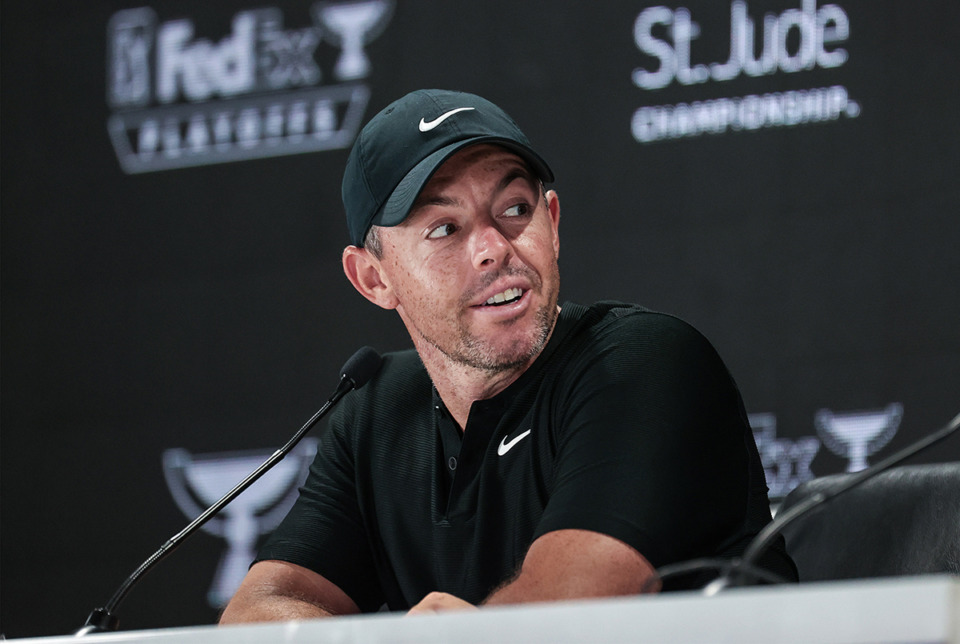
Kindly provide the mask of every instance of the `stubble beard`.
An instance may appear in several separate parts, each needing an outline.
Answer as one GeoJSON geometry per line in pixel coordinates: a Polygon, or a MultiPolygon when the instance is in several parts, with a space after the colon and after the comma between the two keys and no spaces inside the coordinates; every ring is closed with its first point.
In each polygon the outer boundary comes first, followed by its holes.
{"type": "MultiPolygon", "coordinates": [[[[536,312],[532,337],[532,341],[527,337],[518,338],[512,345],[504,349],[495,346],[471,333],[465,324],[458,322],[459,340],[453,347],[446,347],[421,333],[421,337],[450,360],[458,364],[486,372],[493,375],[518,369],[532,361],[543,349],[553,329],[558,314],[557,307],[559,284],[559,267],[554,263],[551,282],[554,286],[546,301],[536,312]]],[[[542,289],[543,282],[534,274],[534,290],[542,289]]]]}

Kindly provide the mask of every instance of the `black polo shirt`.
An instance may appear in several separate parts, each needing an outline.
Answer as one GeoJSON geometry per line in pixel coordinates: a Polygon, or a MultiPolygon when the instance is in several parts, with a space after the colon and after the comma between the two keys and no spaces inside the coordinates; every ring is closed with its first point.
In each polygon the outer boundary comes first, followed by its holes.
{"type": "MultiPolygon", "coordinates": [[[[391,610],[405,610],[436,589],[477,604],[516,572],[532,540],[550,531],[572,528],[602,532],[632,545],[656,567],[694,558],[737,555],[770,517],[763,473],[737,387],[710,343],[692,327],[674,317],[615,302],[600,302],[591,307],[564,303],[551,340],[531,367],[498,396],[473,403],[463,436],[444,407],[415,351],[387,354],[380,372],[362,389],[347,396],[333,415],[297,504],[260,551],[258,559],[286,560],[316,571],[344,590],[365,612],[386,604],[391,610]]],[[[780,543],[763,563],[793,579],[795,571],[780,543]]]]}

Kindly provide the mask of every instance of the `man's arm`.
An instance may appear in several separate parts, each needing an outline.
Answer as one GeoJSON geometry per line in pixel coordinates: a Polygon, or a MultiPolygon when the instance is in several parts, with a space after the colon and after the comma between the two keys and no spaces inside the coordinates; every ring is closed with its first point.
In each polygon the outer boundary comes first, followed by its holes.
{"type": "Polygon", "coordinates": [[[260,561],[252,567],[221,616],[220,624],[307,619],[336,615],[355,614],[361,612],[353,600],[336,585],[311,570],[291,563],[279,561],[260,561]]]}
{"type": "MultiPolygon", "coordinates": [[[[644,591],[648,583],[656,574],[653,567],[642,554],[622,541],[601,533],[586,530],[564,529],[544,534],[533,542],[516,577],[493,593],[483,602],[490,605],[639,594],[644,591]]],[[[653,583],[649,591],[659,590],[659,583],[653,583]]]]}
{"type": "MultiPolygon", "coordinates": [[[[632,547],[619,540],[604,534],[586,530],[564,529],[547,533],[536,539],[531,546],[517,575],[490,595],[482,604],[493,605],[627,595],[657,591],[660,586],[653,567],[646,558],[632,547]]],[[[470,604],[446,593],[431,593],[410,610],[409,614],[468,608],[470,604]]]]}

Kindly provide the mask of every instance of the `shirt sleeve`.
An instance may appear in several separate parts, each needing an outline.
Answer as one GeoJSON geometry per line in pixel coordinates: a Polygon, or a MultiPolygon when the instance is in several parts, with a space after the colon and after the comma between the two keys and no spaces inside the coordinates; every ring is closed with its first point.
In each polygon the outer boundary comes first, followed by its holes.
{"type": "Polygon", "coordinates": [[[357,498],[353,453],[348,429],[351,424],[348,413],[338,413],[350,408],[345,400],[343,406],[333,414],[328,431],[324,435],[299,497],[292,509],[259,551],[257,560],[282,560],[299,565],[316,572],[339,587],[365,612],[376,611],[382,603],[379,583],[357,498]]]}
{"type": "Polygon", "coordinates": [[[672,316],[636,312],[595,331],[570,365],[565,393],[557,398],[555,438],[557,451],[554,488],[534,537],[559,529],[586,529],[608,534],[638,549],[654,566],[714,554],[739,536],[747,511],[749,493],[748,454],[744,433],[749,430],[736,386],[712,345],[693,328],[672,316]]]}

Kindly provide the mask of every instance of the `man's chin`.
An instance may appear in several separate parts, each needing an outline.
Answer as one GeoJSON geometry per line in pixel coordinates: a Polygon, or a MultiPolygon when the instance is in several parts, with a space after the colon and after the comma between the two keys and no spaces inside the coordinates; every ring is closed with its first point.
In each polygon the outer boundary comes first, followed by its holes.
{"type": "Polygon", "coordinates": [[[529,365],[539,354],[545,345],[553,325],[545,328],[542,323],[530,334],[525,337],[516,338],[511,341],[504,338],[504,334],[500,333],[489,339],[472,338],[468,341],[462,352],[463,362],[475,368],[481,369],[492,372],[502,372],[514,370],[529,365]]]}
{"type": "Polygon", "coordinates": [[[517,370],[522,368],[530,362],[533,357],[532,353],[517,355],[506,355],[502,354],[494,355],[478,355],[464,354],[459,357],[461,363],[472,368],[494,374],[503,373],[517,370]]]}

